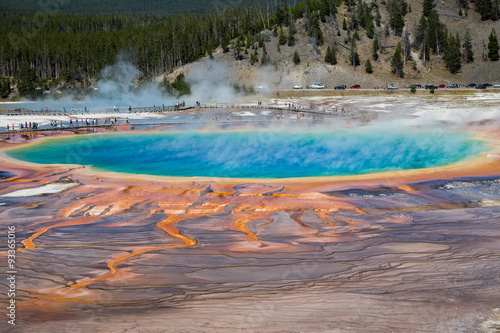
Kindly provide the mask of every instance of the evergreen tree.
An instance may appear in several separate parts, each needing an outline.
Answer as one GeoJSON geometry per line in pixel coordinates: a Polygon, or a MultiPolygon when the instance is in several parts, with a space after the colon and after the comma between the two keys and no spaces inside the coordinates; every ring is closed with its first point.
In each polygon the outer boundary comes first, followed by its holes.
{"type": "Polygon", "coordinates": [[[444,61],[448,70],[453,74],[455,74],[459,72],[461,68],[460,42],[458,36],[454,37],[451,33],[448,38],[447,45],[445,50],[444,61]]]}
{"type": "Polygon", "coordinates": [[[392,73],[396,74],[396,77],[402,78],[404,77],[403,68],[403,59],[401,45],[402,44],[398,43],[394,54],[392,58],[391,65],[392,73]]]}
{"type": "Polygon", "coordinates": [[[500,5],[499,0],[475,0],[475,9],[481,16],[481,20],[487,20],[491,19],[491,20],[495,21],[499,19],[500,11],[500,5]]]}
{"type": "Polygon", "coordinates": [[[481,16],[481,20],[487,20],[491,19],[491,15],[493,11],[493,1],[491,0],[475,0],[475,11],[479,13],[481,16]]]}
{"type": "Polygon", "coordinates": [[[325,62],[329,63],[333,65],[336,65],[337,63],[336,55],[334,49],[335,48],[330,48],[330,46],[328,46],[325,57],[325,62]]]}
{"type": "Polygon", "coordinates": [[[287,40],[287,45],[291,47],[295,45],[295,37],[296,30],[295,25],[293,21],[291,21],[289,27],[288,35],[287,40]]]}
{"type": "Polygon", "coordinates": [[[229,51],[229,37],[224,37],[221,42],[221,46],[223,50],[223,53],[228,53],[229,51]]]}
{"type": "Polygon", "coordinates": [[[465,33],[463,48],[464,48],[464,52],[463,52],[466,64],[467,63],[472,63],[474,60],[474,54],[472,48],[472,42],[469,30],[467,30],[466,35],[465,33]]]}
{"type": "Polygon", "coordinates": [[[373,21],[373,17],[370,11],[369,17],[366,22],[365,25],[366,34],[368,38],[372,39],[374,36],[375,30],[373,21]]]}
{"type": "Polygon", "coordinates": [[[172,95],[176,92],[175,91],[168,79],[165,75],[162,81],[159,85],[159,87],[163,92],[164,94],[168,95],[172,95]]]}
{"type": "Polygon", "coordinates": [[[10,79],[8,78],[0,78],[0,97],[5,99],[6,98],[7,98],[11,91],[10,87],[11,85],[10,79]]]}
{"type": "Polygon", "coordinates": [[[269,57],[266,49],[265,44],[263,46],[263,52],[261,60],[261,64],[262,66],[267,64],[271,61],[269,57]]]}
{"type": "Polygon", "coordinates": [[[401,36],[403,29],[404,25],[404,17],[407,13],[407,3],[403,0],[389,0],[387,4],[387,10],[389,14],[389,23],[394,32],[397,36],[401,36]]]}
{"type": "Polygon", "coordinates": [[[326,51],[324,60],[326,63],[330,63],[330,56],[331,50],[330,46],[328,46],[326,51]]]}
{"type": "Polygon", "coordinates": [[[282,29],[280,27],[279,36],[279,45],[285,45],[287,42],[287,38],[284,34],[282,29]]]}
{"type": "Polygon", "coordinates": [[[342,25],[342,28],[345,32],[347,29],[347,25],[346,18],[344,17],[342,25]]]}
{"type": "Polygon", "coordinates": [[[251,65],[253,65],[259,61],[258,58],[258,54],[256,49],[253,54],[251,56],[250,61],[251,65]]]}
{"type": "Polygon", "coordinates": [[[488,49],[488,58],[492,61],[497,61],[500,59],[499,50],[499,46],[498,39],[494,28],[492,30],[489,36],[488,49]]]}
{"type": "Polygon", "coordinates": [[[354,65],[351,61],[351,65],[355,66],[354,67],[354,68],[360,65],[360,60],[359,55],[357,51],[355,51],[354,54],[354,65]]]}
{"type": "Polygon", "coordinates": [[[378,54],[379,46],[378,37],[375,37],[372,44],[372,56],[373,60],[378,60],[378,54]]]}
{"type": "Polygon", "coordinates": [[[180,73],[176,78],[172,84],[171,87],[178,91],[179,96],[192,94],[191,93],[191,88],[189,84],[185,81],[185,77],[183,73],[180,73]]]}
{"type": "Polygon", "coordinates": [[[492,7],[491,20],[495,21],[499,20],[500,16],[500,0],[492,0],[492,7]]]}
{"type": "Polygon", "coordinates": [[[433,9],[434,9],[435,5],[433,0],[424,0],[423,3],[423,15],[426,17],[428,17],[433,9]]]}
{"type": "Polygon", "coordinates": [[[298,65],[301,61],[300,57],[297,51],[295,51],[293,57],[293,61],[295,65],[298,65]]]}
{"type": "Polygon", "coordinates": [[[319,14],[316,13],[312,14],[308,22],[307,27],[307,32],[309,37],[315,38],[316,42],[316,45],[322,45],[324,41],[323,39],[323,35],[320,27],[318,15],[319,14]]]}
{"type": "Polygon", "coordinates": [[[369,59],[367,59],[365,63],[365,69],[366,73],[370,74],[374,72],[373,71],[371,63],[369,59]]]}
{"type": "Polygon", "coordinates": [[[423,13],[422,15],[417,26],[417,30],[415,38],[414,45],[415,48],[419,48],[423,41],[425,34],[427,30],[427,20],[425,15],[423,13]]]}
{"type": "Polygon", "coordinates": [[[21,68],[20,73],[17,77],[17,87],[19,92],[21,96],[25,96],[34,97],[36,94],[36,90],[38,83],[39,79],[34,68],[29,67],[28,65],[25,65],[21,68]]]}
{"type": "Polygon", "coordinates": [[[290,21],[290,16],[288,12],[289,10],[289,6],[287,2],[287,0],[282,0],[283,10],[284,13],[283,24],[288,27],[290,25],[291,19],[290,21]]]}
{"type": "Polygon", "coordinates": [[[286,0],[278,2],[277,1],[277,5],[278,5],[274,14],[275,19],[277,24],[281,25],[283,24],[287,26],[289,21],[287,12],[288,10],[288,6],[286,0]]]}
{"type": "Polygon", "coordinates": [[[287,40],[287,45],[291,47],[295,45],[295,38],[293,34],[289,32],[287,40]]]}
{"type": "Polygon", "coordinates": [[[420,55],[420,59],[421,59],[425,62],[429,60],[430,60],[430,51],[428,39],[427,35],[427,31],[425,31],[424,34],[423,38],[421,51],[420,55]]]}
{"type": "Polygon", "coordinates": [[[446,25],[440,22],[439,16],[436,10],[432,10],[427,21],[427,35],[429,46],[433,53],[437,53],[439,55],[445,46],[448,34],[447,30],[446,25]]]}
{"type": "Polygon", "coordinates": [[[355,68],[360,65],[360,63],[359,54],[357,53],[356,46],[356,39],[353,38],[351,41],[351,51],[350,60],[350,64],[355,68]]]}
{"type": "Polygon", "coordinates": [[[330,0],[321,0],[320,9],[320,18],[322,22],[326,22],[326,17],[330,16],[331,12],[331,5],[330,0]]]}
{"type": "Polygon", "coordinates": [[[242,43],[240,39],[238,38],[235,42],[233,46],[233,52],[235,60],[243,60],[243,58],[240,53],[241,53],[241,47],[242,43]]]}

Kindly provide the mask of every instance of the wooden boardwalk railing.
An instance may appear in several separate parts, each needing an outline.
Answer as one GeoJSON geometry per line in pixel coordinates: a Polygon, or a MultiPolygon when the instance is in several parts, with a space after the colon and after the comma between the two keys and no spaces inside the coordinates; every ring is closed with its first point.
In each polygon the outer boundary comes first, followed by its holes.
{"type": "MultiPolygon", "coordinates": [[[[319,110],[292,107],[266,106],[260,104],[254,105],[246,105],[234,103],[196,103],[198,104],[180,106],[176,105],[170,106],[155,106],[124,108],[80,108],[68,110],[60,109],[46,109],[34,110],[22,109],[2,111],[1,115],[14,116],[79,116],[84,115],[93,118],[97,115],[104,114],[108,116],[131,113],[156,113],[177,111],[181,111],[189,109],[248,109],[276,110],[284,112],[291,112],[333,116],[343,116],[353,118],[357,118],[360,116],[340,113],[335,111],[331,112],[319,110]]],[[[7,134],[29,132],[59,130],[77,129],[114,126],[111,124],[106,124],[102,123],[98,125],[90,125],[92,124],[53,126],[43,125],[36,129],[30,128],[18,129],[6,131],[6,128],[0,128],[0,134],[7,134]]],[[[117,125],[131,125],[140,126],[146,124],[136,123],[132,123],[127,121],[117,125]]],[[[267,120],[260,120],[265,122],[267,120]]]]}

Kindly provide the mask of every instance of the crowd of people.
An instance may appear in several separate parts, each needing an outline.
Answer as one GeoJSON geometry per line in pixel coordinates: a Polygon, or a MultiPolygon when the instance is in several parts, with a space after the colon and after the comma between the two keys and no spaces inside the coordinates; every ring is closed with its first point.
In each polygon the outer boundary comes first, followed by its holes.
{"type": "MultiPolygon", "coordinates": [[[[108,125],[115,125],[119,123],[116,117],[109,117],[102,119],[95,118],[75,119],[71,118],[68,123],[64,123],[63,121],[55,120],[50,121],[49,128],[62,128],[66,125],[69,127],[93,126],[97,126],[101,124],[108,125]]],[[[7,132],[14,131],[33,131],[39,129],[39,122],[23,122],[25,123],[14,124],[10,125],[9,123],[6,127],[7,132]]],[[[127,117],[126,123],[128,123],[128,119],[127,117]]]]}
{"type": "MultiPolygon", "coordinates": [[[[303,105],[294,103],[285,103],[285,107],[288,107],[288,109],[299,110],[306,110],[306,109],[303,105]]],[[[335,112],[337,113],[346,114],[352,115],[352,110],[343,108],[339,110],[336,106],[335,108],[335,112]]],[[[326,107],[322,107],[320,110],[325,113],[326,113],[326,107]]],[[[311,104],[309,107],[310,111],[311,110],[313,109],[313,105],[311,104]]]]}
{"type": "MultiPolygon", "coordinates": [[[[79,126],[97,126],[101,124],[106,125],[114,125],[118,123],[117,117],[108,117],[101,119],[95,118],[75,119],[70,117],[69,122],[65,123],[63,121],[57,120],[50,121],[50,126],[47,128],[63,128],[65,125],[69,127],[79,126]]],[[[314,107],[311,103],[308,107],[294,102],[285,102],[285,108],[296,111],[301,111],[296,116],[297,119],[306,118],[310,117],[307,110],[313,110],[314,107]]],[[[39,129],[39,123],[35,122],[23,122],[25,123],[14,124],[6,126],[7,132],[14,131],[33,131],[39,129]]],[[[351,109],[342,108],[340,109],[335,106],[335,113],[347,114],[351,117],[353,113],[351,109]]],[[[208,120],[218,121],[219,120],[217,115],[207,116],[208,120]]],[[[177,109],[185,106],[185,102],[183,101],[176,104],[177,109]]],[[[276,119],[283,119],[284,117],[283,112],[276,115],[276,119]]],[[[323,113],[327,113],[326,107],[322,107],[317,111],[322,111],[323,113]]],[[[156,105],[152,108],[155,109],[164,110],[165,106],[156,107],[156,105]]],[[[114,106],[112,111],[119,111],[118,107],[114,106]]],[[[196,100],[196,106],[201,106],[200,102],[196,100]]],[[[229,115],[225,115],[228,122],[230,119],[229,115]]],[[[257,101],[259,106],[263,105],[261,101],[257,101]]],[[[128,110],[131,111],[132,107],[128,105],[128,110]]],[[[128,117],[125,123],[129,124],[128,117]]],[[[87,106],[84,111],[88,112],[87,106]]],[[[71,108],[72,112],[74,112],[74,108],[71,108]]],[[[313,120],[316,118],[312,115],[313,120]]],[[[49,110],[45,107],[45,111],[49,110]]],[[[204,119],[203,115],[200,119],[204,119]]],[[[62,109],[66,112],[65,108],[62,109]]]]}
{"type": "MultiPolygon", "coordinates": [[[[38,129],[38,125],[40,125],[36,122],[27,122],[23,123],[19,123],[17,127],[19,131],[20,130],[34,130],[38,129]]],[[[15,131],[16,127],[14,123],[11,125],[7,124],[6,128],[7,130],[8,131],[13,130],[11,131],[15,131]]]]}

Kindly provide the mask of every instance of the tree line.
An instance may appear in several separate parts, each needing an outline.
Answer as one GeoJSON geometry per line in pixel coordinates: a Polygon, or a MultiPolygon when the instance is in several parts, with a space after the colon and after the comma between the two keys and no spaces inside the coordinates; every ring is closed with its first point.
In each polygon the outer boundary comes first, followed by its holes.
{"type": "MultiPolygon", "coordinates": [[[[137,14],[88,14],[82,15],[30,13],[23,15],[17,12],[0,16],[0,22],[6,29],[0,29],[0,76],[22,78],[21,83],[33,80],[84,84],[91,78],[96,78],[105,67],[115,62],[118,54],[123,54],[142,71],[144,79],[162,74],[172,69],[194,61],[206,55],[211,56],[216,47],[221,47],[225,53],[232,52],[235,59],[240,60],[249,58],[251,64],[265,64],[271,62],[264,45],[268,37],[261,32],[268,29],[278,40],[278,47],[282,45],[294,46],[297,29],[297,20],[301,19],[306,34],[314,40],[315,45],[320,46],[327,43],[325,61],[333,65],[337,63],[336,53],[338,40],[325,40],[321,26],[334,25],[339,37],[341,28],[348,33],[343,46],[350,49],[349,61],[353,67],[361,65],[356,46],[362,28],[366,33],[366,37],[373,40],[372,60],[377,60],[381,51],[381,40],[389,36],[391,32],[402,39],[391,61],[393,72],[398,76],[403,76],[403,65],[411,59],[411,49],[420,50],[421,60],[428,61],[431,55],[442,56],[450,72],[455,73],[460,70],[462,61],[469,62],[475,61],[469,32],[462,36],[451,34],[440,20],[432,0],[424,0],[422,14],[413,44],[410,44],[409,30],[405,23],[405,15],[412,10],[404,0],[392,0],[384,1],[388,15],[387,22],[382,26],[379,4],[375,1],[368,3],[358,0],[306,0],[293,5],[288,0],[274,0],[271,6],[254,4],[243,7],[234,7],[220,11],[214,10],[203,13],[177,15],[137,14]],[[340,27],[337,16],[341,5],[347,8],[340,27]],[[259,61],[257,51],[262,47],[262,57],[259,61]]],[[[498,61],[498,42],[494,29],[489,36],[488,56],[491,61],[498,61]]],[[[35,83],[19,85],[21,93],[33,91],[35,83]]],[[[365,63],[365,68],[368,73],[374,72],[369,59],[365,63]]],[[[296,64],[301,63],[298,55],[293,57],[296,64]]],[[[182,88],[182,81],[176,85],[182,88]]]]}
{"type": "Polygon", "coordinates": [[[231,8],[238,4],[245,6],[254,4],[258,4],[264,7],[268,5],[272,6],[275,1],[265,0],[217,0],[216,2],[203,0],[150,0],[146,1],[140,0],[104,0],[66,1],[15,0],[2,0],[3,6],[13,10],[23,11],[26,10],[38,12],[48,12],[64,14],[112,14],[116,13],[127,14],[135,13],[146,14],[171,14],[202,13],[208,10],[222,10],[225,8],[231,8]]]}

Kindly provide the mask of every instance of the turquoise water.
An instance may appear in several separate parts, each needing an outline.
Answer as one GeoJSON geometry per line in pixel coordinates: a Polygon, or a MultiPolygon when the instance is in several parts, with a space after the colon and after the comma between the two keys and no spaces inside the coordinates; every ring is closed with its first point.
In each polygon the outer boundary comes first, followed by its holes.
{"type": "Polygon", "coordinates": [[[92,166],[101,170],[141,174],[190,177],[194,176],[244,178],[279,178],[352,175],[392,170],[417,169],[445,165],[465,159],[486,150],[485,143],[472,139],[470,134],[461,132],[411,131],[374,131],[347,130],[331,132],[324,131],[316,132],[229,131],[209,132],[144,133],[125,133],[81,136],[45,140],[33,145],[8,150],[7,154],[13,158],[43,164],[79,164],[92,166]]]}

